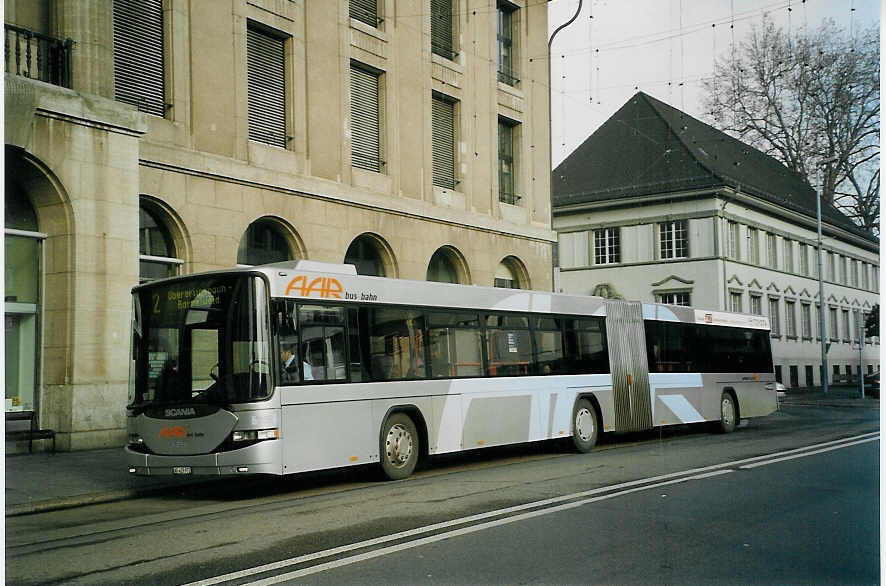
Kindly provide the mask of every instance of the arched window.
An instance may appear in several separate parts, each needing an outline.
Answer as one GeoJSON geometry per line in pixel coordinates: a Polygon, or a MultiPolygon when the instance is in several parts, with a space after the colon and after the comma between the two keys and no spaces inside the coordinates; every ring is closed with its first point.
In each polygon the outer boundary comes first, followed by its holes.
{"type": "Polygon", "coordinates": [[[140,282],[144,282],[176,275],[179,267],[183,261],[177,257],[173,238],[162,219],[163,215],[159,208],[149,203],[143,198],[140,204],[139,233],[139,274],[140,282]]]}
{"type": "Polygon", "coordinates": [[[449,246],[443,246],[436,251],[429,262],[425,280],[430,281],[449,283],[470,283],[470,277],[465,260],[459,251],[453,247],[449,246]]]}
{"type": "Polygon", "coordinates": [[[243,265],[259,265],[285,261],[294,259],[286,238],[279,228],[269,221],[265,220],[257,220],[250,225],[240,243],[237,255],[237,263],[243,265]]]}
{"type": "Polygon", "coordinates": [[[358,274],[372,276],[386,276],[385,265],[380,246],[372,237],[364,234],[358,237],[352,242],[345,255],[344,264],[354,264],[358,274]]]}
{"type": "Polygon", "coordinates": [[[496,270],[494,278],[494,287],[505,288],[522,289],[529,288],[528,274],[520,260],[512,256],[503,259],[499,264],[496,270]]]}
{"type": "Polygon", "coordinates": [[[427,271],[426,280],[430,281],[448,283],[459,283],[457,270],[449,255],[442,249],[438,249],[431,258],[427,271]]]}
{"type": "Polygon", "coordinates": [[[7,175],[6,181],[5,202],[4,272],[5,355],[5,411],[35,410],[37,406],[37,359],[35,351],[38,347],[37,319],[40,305],[40,288],[42,247],[45,234],[38,233],[37,216],[24,190],[7,175]]]}

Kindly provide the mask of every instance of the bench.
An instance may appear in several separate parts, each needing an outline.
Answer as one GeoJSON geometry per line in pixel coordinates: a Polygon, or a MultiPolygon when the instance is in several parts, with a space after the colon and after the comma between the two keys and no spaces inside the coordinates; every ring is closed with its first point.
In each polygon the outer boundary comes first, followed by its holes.
{"type": "Polygon", "coordinates": [[[857,376],[853,374],[833,374],[833,384],[857,384],[858,380],[857,376]]]}
{"type": "Polygon", "coordinates": [[[33,439],[52,439],[52,452],[55,453],[56,445],[56,434],[54,430],[48,429],[41,429],[37,424],[36,413],[33,411],[6,411],[6,441],[28,440],[29,453],[32,452],[33,439]]]}

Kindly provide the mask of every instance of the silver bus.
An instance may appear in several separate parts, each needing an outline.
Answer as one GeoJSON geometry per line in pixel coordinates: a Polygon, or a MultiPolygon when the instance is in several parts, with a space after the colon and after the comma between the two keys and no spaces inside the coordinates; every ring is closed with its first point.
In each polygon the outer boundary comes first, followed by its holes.
{"type": "Polygon", "coordinates": [[[568,437],[579,452],[591,451],[601,433],[635,432],[659,426],[708,422],[725,432],[733,431],[740,419],[771,414],[777,407],[768,319],[758,316],[581,296],[359,276],[353,266],[300,261],[181,276],[134,287],[130,386],[127,409],[127,460],[130,472],[142,475],[190,474],[197,475],[285,474],[374,463],[391,479],[406,478],[426,456],[494,446],[568,437]]]}

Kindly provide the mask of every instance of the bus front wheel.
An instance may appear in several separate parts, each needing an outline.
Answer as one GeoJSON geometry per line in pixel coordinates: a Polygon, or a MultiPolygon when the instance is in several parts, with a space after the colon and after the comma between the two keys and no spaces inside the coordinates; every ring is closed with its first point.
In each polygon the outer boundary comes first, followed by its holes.
{"type": "Polygon", "coordinates": [[[586,399],[579,399],[576,403],[573,413],[573,433],[572,435],[573,443],[577,451],[581,453],[586,453],[591,451],[596,443],[598,435],[598,422],[596,416],[596,412],[590,401],[586,399]]]}
{"type": "Polygon", "coordinates": [[[731,433],[736,429],[738,413],[734,397],[730,392],[723,392],[720,401],[720,420],[719,431],[722,433],[731,433]]]}
{"type": "Polygon", "coordinates": [[[415,424],[409,416],[404,413],[394,413],[387,418],[382,428],[380,443],[380,456],[382,471],[389,480],[398,480],[406,478],[411,475],[418,461],[419,447],[419,438],[415,424]]]}

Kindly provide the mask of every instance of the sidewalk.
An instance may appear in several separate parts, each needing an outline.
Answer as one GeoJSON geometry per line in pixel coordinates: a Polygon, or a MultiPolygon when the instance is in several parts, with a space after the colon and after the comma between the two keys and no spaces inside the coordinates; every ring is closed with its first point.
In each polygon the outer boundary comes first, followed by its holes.
{"type": "Polygon", "coordinates": [[[168,491],[182,486],[211,481],[217,478],[212,476],[178,477],[152,477],[136,476],[129,473],[125,461],[123,447],[104,449],[53,453],[14,454],[5,457],[5,513],[7,517],[140,497],[168,491]]]}
{"type": "MultiPolygon", "coordinates": [[[[176,477],[143,477],[129,474],[125,463],[123,448],[115,448],[70,452],[22,454],[9,455],[5,459],[5,513],[7,517],[134,498],[171,491],[183,486],[213,481],[218,477],[202,476],[184,478],[176,477]]],[[[818,389],[790,389],[780,401],[782,405],[806,405],[879,409],[879,400],[870,398],[861,399],[856,387],[831,387],[827,396],[818,389]]]]}
{"type": "Polygon", "coordinates": [[[821,387],[809,388],[788,389],[784,397],[779,399],[782,404],[799,405],[811,405],[856,408],[879,408],[879,398],[869,397],[867,391],[863,400],[857,386],[847,386],[842,385],[829,387],[828,394],[823,394],[821,387]]]}

